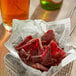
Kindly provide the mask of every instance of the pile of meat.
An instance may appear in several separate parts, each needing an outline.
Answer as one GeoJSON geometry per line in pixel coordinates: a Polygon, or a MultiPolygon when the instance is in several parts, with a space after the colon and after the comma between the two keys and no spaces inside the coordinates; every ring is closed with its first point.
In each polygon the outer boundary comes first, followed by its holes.
{"type": "Polygon", "coordinates": [[[19,44],[15,46],[16,51],[17,50],[20,57],[24,63],[36,69],[38,69],[42,71],[48,71],[48,70],[51,66],[55,66],[59,64],[62,60],[62,59],[66,57],[66,55],[65,51],[60,48],[59,49],[59,44],[56,39],[55,36],[54,31],[53,30],[49,30],[45,33],[44,34],[41,38],[42,39],[36,38],[32,38],[32,36],[31,35],[27,37],[19,44]]]}

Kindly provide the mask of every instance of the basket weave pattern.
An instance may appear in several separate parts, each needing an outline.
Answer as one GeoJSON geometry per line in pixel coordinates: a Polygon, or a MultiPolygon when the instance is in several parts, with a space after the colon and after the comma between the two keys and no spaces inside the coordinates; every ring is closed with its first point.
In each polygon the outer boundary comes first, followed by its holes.
{"type": "Polygon", "coordinates": [[[62,68],[59,72],[54,75],[56,76],[70,76],[71,75],[71,71],[73,66],[73,62],[71,62],[71,63],[62,68]]]}
{"type": "MultiPolygon", "coordinates": [[[[7,69],[9,76],[25,76],[26,71],[24,70],[27,70],[23,67],[22,66],[19,61],[19,59],[17,59],[11,55],[9,54],[8,53],[5,57],[4,61],[5,63],[5,65],[7,69]]],[[[71,63],[67,65],[61,69],[60,68],[59,72],[55,73],[55,75],[53,76],[70,76],[71,75],[72,65],[73,67],[73,62],[71,62],[71,63]]]]}

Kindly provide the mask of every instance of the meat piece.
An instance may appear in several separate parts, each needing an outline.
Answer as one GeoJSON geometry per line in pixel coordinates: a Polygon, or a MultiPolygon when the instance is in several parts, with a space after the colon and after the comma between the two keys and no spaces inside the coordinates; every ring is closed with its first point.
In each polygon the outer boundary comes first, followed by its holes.
{"type": "Polygon", "coordinates": [[[30,35],[28,36],[20,43],[16,46],[15,45],[15,49],[19,51],[22,47],[23,46],[29,41],[32,39],[32,36],[30,35]]]}
{"type": "Polygon", "coordinates": [[[36,55],[38,56],[31,56],[31,59],[33,63],[41,63],[42,59],[41,60],[41,55],[36,55]]]}
{"type": "MultiPolygon", "coordinates": [[[[60,55],[61,56],[66,54],[64,50],[60,49],[58,45],[57,47],[57,44],[52,40],[50,45],[51,49],[52,58],[53,57],[57,56],[58,55],[59,56],[60,55]]],[[[60,57],[58,57],[58,58],[59,58],[60,57]]],[[[57,57],[56,57],[56,58],[57,58],[57,57]]]]}
{"type": "Polygon", "coordinates": [[[46,49],[48,45],[43,45],[44,51],[45,53],[45,49],[46,49]]]}
{"type": "Polygon", "coordinates": [[[23,49],[22,49],[18,52],[20,57],[22,57],[26,58],[30,55],[23,49]]]}
{"type": "Polygon", "coordinates": [[[51,51],[51,47],[48,45],[45,50],[45,51],[42,55],[42,60],[41,64],[49,68],[51,68],[49,67],[56,65],[54,64],[56,61],[56,59],[52,58],[51,51]]]}
{"type": "Polygon", "coordinates": [[[26,64],[30,66],[34,64],[30,61],[32,60],[26,60],[26,58],[21,57],[21,60],[26,64]]]}
{"type": "Polygon", "coordinates": [[[23,49],[21,49],[18,53],[20,57],[23,62],[29,65],[31,65],[31,56],[23,49]]]}
{"type": "Polygon", "coordinates": [[[31,66],[34,68],[42,71],[49,71],[47,70],[49,69],[44,66],[38,63],[35,64],[31,66]]]}
{"type": "Polygon", "coordinates": [[[57,60],[56,65],[59,65],[63,59],[67,56],[65,53],[66,52],[60,52],[59,55],[59,59],[57,54],[56,58],[57,56],[57,60]]]}
{"type": "Polygon", "coordinates": [[[41,55],[43,52],[43,48],[39,39],[40,38],[36,38],[34,39],[33,39],[28,42],[27,43],[27,44],[22,47],[22,48],[32,56],[41,55]]]}
{"type": "Polygon", "coordinates": [[[42,44],[44,45],[48,45],[52,39],[53,40],[55,41],[58,46],[59,44],[56,39],[55,36],[54,31],[53,30],[49,30],[46,32],[45,33],[41,38],[42,44]]]}
{"type": "Polygon", "coordinates": [[[50,44],[51,48],[51,52],[52,58],[53,58],[57,60],[56,64],[58,65],[62,60],[64,58],[67,56],[66,52],[58,47],[56,43],[53,41],[51,41],[51,46],[50,44]]]}
{"type": "Polygon", "coordinates": [[[42,55],[42,60],[41,64],[48,67],[58,65],[62,60],[62,59],[66,57],[66,54],[64,50],[60,49],[56,43],[52,40],[48,46],[46,47],[45,51],[42,55]]]}

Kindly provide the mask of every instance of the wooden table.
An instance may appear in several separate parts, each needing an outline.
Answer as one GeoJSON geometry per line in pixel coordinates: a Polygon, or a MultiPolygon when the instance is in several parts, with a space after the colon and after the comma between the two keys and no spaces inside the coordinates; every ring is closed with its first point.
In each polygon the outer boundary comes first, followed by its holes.
{"type": "MultiPolygon", "coordinates": [[[[39,0],[31,0],[30,8],[30,12],[29,17],[31,19],[42,19],[46,21],[51,21],[63,19],[69,16],[71,10],[76,4],[76,0],[64,0],[63,5],[61,9],[56,11],[46,11],[43,9],[41,7],[39,3],[39,0]]],[[[8,50],[4,47],[4,43],[6,42],[10,35],[1,24],[0,27],[0,76],[8,76],[4,63],[4,57],[6,54],[7,52],[8,54],[8,50]]],[[[74,64],[72,72],[72,76],[76,76],[75,73],[76,75],[75,71],[76,73],[76,68],[75,70],[76,66],[76,64],[74,64]]],[[[76,44],[76,33],[75,35],[76,30],[75,30],[71,37],[72,37],[73,40],[76,44]]],[[[72,26],[73,28],[73,26],[76,22],[75,19],[76,21],[75,17],[76,15],[71,18],[72,26]]],[[[2,23],[2,21],[0,18],[0,23],[2,23]]]]}

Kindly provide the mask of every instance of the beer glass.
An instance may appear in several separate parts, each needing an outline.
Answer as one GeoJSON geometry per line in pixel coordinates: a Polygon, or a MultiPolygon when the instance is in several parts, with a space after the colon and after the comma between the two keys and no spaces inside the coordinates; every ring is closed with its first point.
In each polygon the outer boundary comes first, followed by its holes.
{"type": "Polygon", "coordinates": [[[1,12],[3,23],[3,24],[7,30],[10,30],[12,26],[12,23],[13,19],[17,19],[22,20],[28,19],[29,10],[30,0],[1,0],[1,12]]]}

